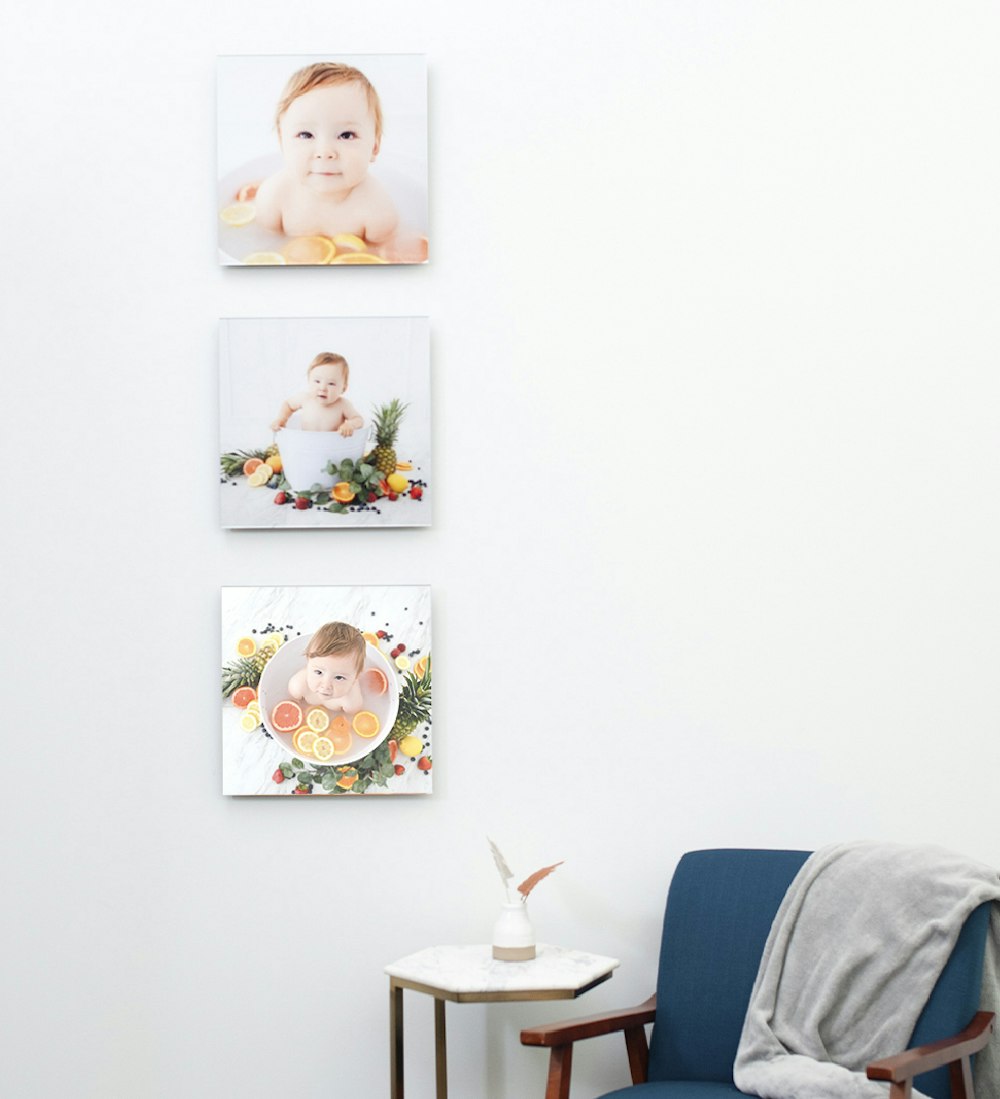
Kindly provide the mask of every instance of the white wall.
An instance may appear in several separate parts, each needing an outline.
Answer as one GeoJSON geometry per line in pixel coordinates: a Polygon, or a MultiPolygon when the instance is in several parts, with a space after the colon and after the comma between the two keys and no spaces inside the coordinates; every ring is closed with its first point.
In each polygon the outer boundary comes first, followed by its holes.
{"type": "MultiPolygon", "coordinates": [[[[4,110],[4,567],[3,984],[0,1047],[4,1094],[35,1097],[387,1096],[387,962],[430,943],[486,940],[500,899],[484,836],[492,834],[518,869],[567,860],[531,899],[540,938],[621,957],[615,978],[568,1008],[582,1014],[637,1001],[650,991],[664,887],[682,850],[715,844],[804,846],[857,837],[935,841],[998,863],[998,492],[998,13],[989,2],[643,2],[341,5],[179,0],[160,14],[116,0],[77,6],[39,0],[1,40],[4,110]],[[430,71],[432,264],[421,270],[219,270],[214,255],[214,56],[324,50],[427,53],[430,71]],[[218,317],[428,314],[432,320],[436,505],[433,530],[222,533],[216,511],[218,317]],[[429,799],[225,799],[220,795],[217,636],[221,584],[431,582],[435,608],[435,795],[429,799]]],[[[518,1046],[519,1027],[565,1014],[559,1004],[451,1008],[452,1094],[507,1099],[542,1095],[545,1055],[518,1046]]],[[[432,1096],[430,1001],[408,997],[408,1099],[432,1096]]],[[[612,1041],[578,1053],[576,1099],[625,1083],[625,1056],[612,1041]]]]}

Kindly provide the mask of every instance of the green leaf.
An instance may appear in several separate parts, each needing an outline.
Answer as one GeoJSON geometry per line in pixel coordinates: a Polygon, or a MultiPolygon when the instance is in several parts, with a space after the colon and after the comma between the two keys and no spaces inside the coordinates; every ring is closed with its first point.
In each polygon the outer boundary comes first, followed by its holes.
{"type": "Polygon", "coordinates": [[[322,776],[322,786],[325,791],[332,792],[336,789],[337,778],[336,774],[332,772],[328,772],[322,776]]]}
{"type": "Polygon", "coordinates": [[[357,471],[360,477],[366,480],[371,476],[374,467],[362,461],[357,467],[357,471]]]}
{"type": "Polygon", "coordinates": [[[319,493],[323,491],[323,487],[320,483],[316,482],[310,486],[309,492],[313,494],[319,493]]]}
{"type": "Polygon", "coordinates": [[[353,461],[349,459],[344,459],[339,468],[339,473],[343,481],[348,481],[352,478],[354,471],[353,461]]]}
{"type": "Polygon", "coordinates": [[[362,486],[356,482],[350,482],[350,489],[357,497],[362,491],[362,486]]]}
{"type": "Polygon", "coordinates": [[[280,770],[286,779],[292,778],[294,773],[292,766],[288,762],[283,762],[280,766],[280,770]]]}
{"type": "Polygon", "coordinates": [[[342,504],[338,502],[332,502],[327,507],[328,512],[340,513],[345,513],[348,509],[342,504]]]}
{"type": "Polygon", "coordinates": [[[300,760],[294,757],[291,762],[291,766],[297,770],[302,770],[306,765],[300,760]]]}

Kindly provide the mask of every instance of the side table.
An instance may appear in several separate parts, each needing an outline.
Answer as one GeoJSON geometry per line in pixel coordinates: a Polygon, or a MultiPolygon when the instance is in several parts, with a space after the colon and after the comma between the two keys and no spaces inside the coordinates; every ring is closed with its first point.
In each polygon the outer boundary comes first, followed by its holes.
{"type": "Polygon", "coordinates": [[[620,962],[616,959],[538,943],[536,959],[522,962],[495,961],[490,945],[430,947],[385,966],[385,973],[390,977],[390,1099],[404,1099],[403,1014],[403,990],[408,989],[434,997],[436,1092],[437,1099],[447,1099],[447,1080],[445,1002],[499,1002],[572,999],[607,980],[620,962]]]}

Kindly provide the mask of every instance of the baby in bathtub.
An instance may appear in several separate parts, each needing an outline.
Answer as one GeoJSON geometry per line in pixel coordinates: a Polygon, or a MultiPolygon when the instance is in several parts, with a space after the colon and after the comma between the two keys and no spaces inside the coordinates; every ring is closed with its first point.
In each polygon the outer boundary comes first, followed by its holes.
{"type": "Polygon", "coordinates": [[[289,681],[288,690],[292,698],[336,712],[355,713],[363,708],[363,702],[359,679],[364,666],[366,641],[358,629],[346,623],[336,621],[325,624],[313,634],[306,648],[306,666],[294,674],[289,681]]]}
{"type": "Polygon", "coordinates": [[[264,228],[295,236],[349,234],[363,239],[382,257],[397,262],[423,262],[426,258],[426,240],[402,234],[397,211],[387,191],[369,173],[369,167],[377,158],[382,137],[382,108],[375,88],[360,70],[341,63],[323,62],[307,66],[291,75],[277,108],[276,125],[285,166],[261,183],[255,195],[256,222],[264,228]]]}
{"type": "Polygon", "coordinates": [[[344,356],[324,351],[314,358],[307,371],[308,387],[306,391],[283,401],[277,417],[270,425],[272,432],[281,429],[295,411],[301,411],[299,427],[308,431],[335,431],[346,438],[364,426],[364,420],[345,396],[349,379],[349,366],[344,356]]]}

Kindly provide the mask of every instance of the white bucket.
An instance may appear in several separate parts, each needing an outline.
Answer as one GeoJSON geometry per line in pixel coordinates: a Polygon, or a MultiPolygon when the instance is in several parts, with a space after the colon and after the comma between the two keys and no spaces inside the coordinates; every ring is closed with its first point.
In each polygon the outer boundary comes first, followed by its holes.
{"type": "Polygon", "coordinates": [[[339,463],[348,457],[357,463],[365,454],[369,438],[369,430],[362,427],[349,436],[342,436],[336,431],[306,431],[296,427],[299,414],[295,413],[284,427],[276,433],[275,439],[281,458],[284,476],[294,491],[307,492],[316,484],[327,490],[342,479],[339,475],[332,475],[326,472],[327,462],[339,463]]]}

